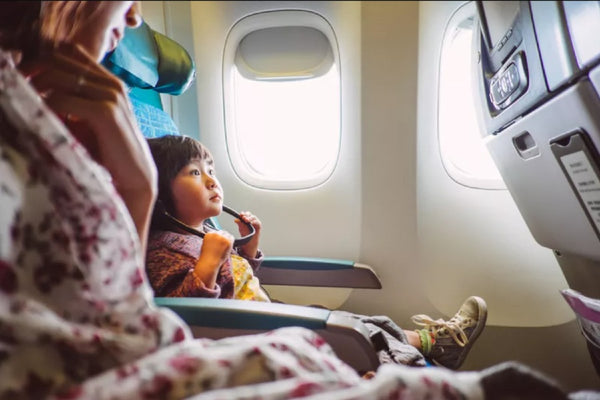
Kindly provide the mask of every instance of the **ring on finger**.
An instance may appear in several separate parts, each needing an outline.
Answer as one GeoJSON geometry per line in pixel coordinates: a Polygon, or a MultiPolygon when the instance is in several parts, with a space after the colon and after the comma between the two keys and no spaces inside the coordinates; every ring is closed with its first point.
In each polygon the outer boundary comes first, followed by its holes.
{"type": "Polygon", "coordinates": [[[85,76],[83,75],[79,75],[77,80],[76,87],[76,91],[79,93],[82,87],[86,82],[85,76]]]}

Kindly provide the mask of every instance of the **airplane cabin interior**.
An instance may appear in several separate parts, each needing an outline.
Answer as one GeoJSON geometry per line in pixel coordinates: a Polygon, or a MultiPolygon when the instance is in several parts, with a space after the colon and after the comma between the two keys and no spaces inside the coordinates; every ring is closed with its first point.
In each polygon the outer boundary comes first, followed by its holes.
{"type": "MultiPolygon", "coordinates": [[[[584,1],[314,2],[310,1],[252,2],[141,2],[146,29],[135,34],[158,44],[158,53],[178,45],[185,49],[174,57],[181,65],[159,62],[155,76],[130,78],[131,94],[139,118],[153,117],[141,124],[147,137],[162,135],[162,117],[171,133],[193,136],[211,148],[229,198],[238,208],[249,204],[269,228],[261,242],[267,256],[259,277],[271,297],[284,304],[239,305],[225,300],[158,298],[156,303],[173,308],[195,327],[197,335],[215,338],[258,332],[287,324],[309,326],[323,334],[344,360],[361,370],[378,367],[365,328],[340,318],[336,310],[386,314],[403,326],[416,308],[432,314],[450,315],[465,295],[478,294],[489,303],[488,327],[462,369],[476,370],[507,360],[518,360],[553,376],[570,389],[598,389],[600,369],[600,155],[600,43],[600,2],[584,1]],[[337,135],[305,138],[312,145],[286,144],[287,136],[253,137],[252,124],[278,113],[293,119],[277,102],[296,108],[276,93],[273,104],[262,98],[264,109],[243,113],[267,81],[283,86],[311,80],[324,82],[334,95],[323,94],[316,125],[303,125],[301,136],[325,126],[337,135]],[[304,151],[304,159],[318,158],[313,176],[284,169],[304,151]],[[252,140],[276,142],[270,149],[245,149],[252,140]],[[284,153],[265,161],[267,152],[284,153]],[[330,123],[324,114],[336,116],[330,123]]],[[[122,45],[104,63],[121,75],[146,68],[139,46],[130,55],[122,45]]],[[[277,129],[294,127],[278,121],[277,129]]],[[[218,222],[231,229],[222,217],[218,222]]]]}
{"type": "Polygon", "coordinates": [[[218,339],[298,326],[316,331],[329,343],[338,357],[362,374],[382,366],[377,353],[384,347],[358,316],[387,316],[405,330],[415,329],[415,313],[448,320],[468,296],[480,296],[487,304],[487,323],[459,371],[479,371],[507,361],[516,361],[553,378],[568,392],[600,390],[600,1],[140,1],[143,24],[137,28],[127,28],[123,40],[101,63],[125,82],[139,127],[147,139],[173,134],[193,137],[210,149],[228,210],[209,221],[211,229],[241,232],[233,221],[241,210],[249,210],[261,219],[260,248],[265,260],[255,274],[271,302],[211,298],[155,296],[155,304],[171,309],[190,325],[195,337],[218,339]]]}

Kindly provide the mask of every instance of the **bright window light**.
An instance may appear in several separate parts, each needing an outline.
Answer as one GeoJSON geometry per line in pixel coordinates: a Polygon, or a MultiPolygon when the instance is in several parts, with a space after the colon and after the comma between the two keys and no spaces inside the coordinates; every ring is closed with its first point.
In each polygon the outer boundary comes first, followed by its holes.
{"type": "Polygon", "coordinates": [[[336,163],[340,144],[340,99],[339,76],[335,63],[326,74],[315,78],[288,80],[267,79],[259,80],[247,79],[239,73],[235,67],[233,75],[235,132],[234,136],[242,163],[250,175],[263,182],[262,186],[274,188],[296,188],[313,186],[322,182],[330,175],[336,163]]]}
{"type": "Polygon", "coordinates": [[[341,142],[341,102],[340,61],[336,36],[327,20],[317,13],[300,10],[280,10],[252,14],[236,22],[227,36],[223,57],[223,74],[225,133],[230,162],[237,176],[247,184],[259,188],[281,190],[305,189],[323,184],[333,173],[338,160],[341,142]]]}
{"type": "Polygon", "coordinates": [[[485,189],[504,189],[505,185],[486,147],[476,119],[476,113],[473,100],[471,56],[474,24],[472,19],[467,19],[458,26],[446,33],[441,59],[439,89],[439,122],[438,126],[440,150],[445,169],[452,179],[461,184],[471,187],[485,189]]]}

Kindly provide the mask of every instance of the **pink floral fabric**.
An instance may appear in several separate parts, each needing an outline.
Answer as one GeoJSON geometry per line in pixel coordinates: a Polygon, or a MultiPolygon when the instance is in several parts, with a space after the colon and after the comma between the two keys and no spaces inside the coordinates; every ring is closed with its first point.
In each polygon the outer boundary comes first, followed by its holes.
{"type": "Polygon", "coordinates": [[[0,393],[30,393],[34,399],[39,391],[58,391],[97,373],[136,359],[159,348],[190,336],[189,331],[174,314],[153,306],[153,294],[146,281],[140,247],[133,222],[113,186],[107,171],[91,160],[84,148],[67,132],[64,126],[43,104],[35,92],[11,65],[10,61],[4,54],[0,59],[0,174],[2,181],[0,188],[0,347],[0,393]]]}
{"type": "Polygon", "coordinates": [[[286,328],[260,335],[230,338],[222,340],[192,339],[188,328],[173,312],[154,306],[134,226],[106,171],[92,160],[14,67],[8,55],[0,51],[0,399],[219,399],[283,399],[299,397],[318,399],[373,399],[412,398],[478,399],[482,397],[477,375],[452,372],[435,368],[411,368],[395,365],[381,367],[373,380],[362,380],[352,369],[337,358],[327,343],[311,331],[299,328],[286,328]]]}

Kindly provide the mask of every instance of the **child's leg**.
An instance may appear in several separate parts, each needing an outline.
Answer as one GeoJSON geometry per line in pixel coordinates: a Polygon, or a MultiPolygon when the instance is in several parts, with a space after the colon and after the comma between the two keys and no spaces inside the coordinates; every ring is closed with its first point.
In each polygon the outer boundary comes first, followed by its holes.
{"type": "Polygon", "coordinates": [[[422,350],[423,347],[421,341],[420,335],[416,331],[412,331],[404,330],[404,332],[407,338],[409,344],[418,349],[418,350],[422,350]]]}

